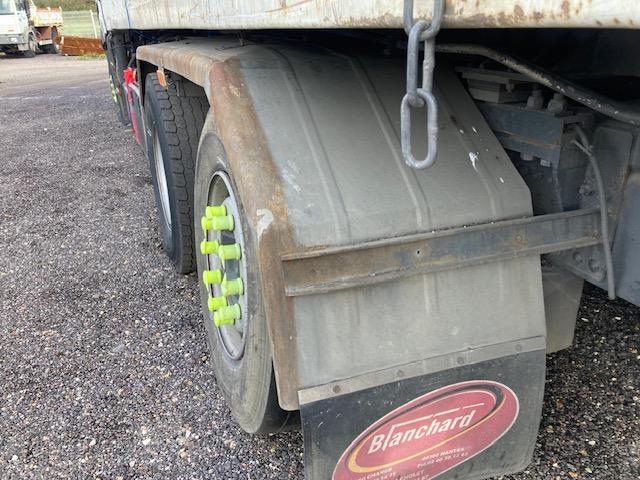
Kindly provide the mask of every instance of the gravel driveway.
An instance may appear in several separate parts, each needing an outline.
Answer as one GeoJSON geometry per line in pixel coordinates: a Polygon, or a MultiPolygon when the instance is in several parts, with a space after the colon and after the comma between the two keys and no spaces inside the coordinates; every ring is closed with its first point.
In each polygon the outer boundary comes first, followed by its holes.
{"type": "MultiPolygon", "coordinates": [[[[118,124],[110,95],[104,61],[38,55],[35,59],[0,57],[0,276],[0,478],[94,478],[277,479],[302,478],[302,445],[299,433],[262,437],[247,436],[234,424],[213,378],[200,316],[195,277],[174,274],[161,249],[149,169],[140,149],[132,143],[131,134],[118,124]]],[[[586,288],[580,315],[575,348],[550,356],[544,417],[535,458],[527,471],[510,479],[640,479],[640,310],[622,301],[608,302],[598,289],[586,288]]]]}

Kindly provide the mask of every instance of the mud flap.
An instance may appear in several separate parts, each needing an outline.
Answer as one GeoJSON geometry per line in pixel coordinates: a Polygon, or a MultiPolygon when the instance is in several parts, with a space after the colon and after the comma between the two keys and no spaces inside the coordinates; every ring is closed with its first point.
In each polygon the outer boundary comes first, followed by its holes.
{"type": "Polygon", "coordinates": [[[520,470],[530,461],[539,426],[544,388],[545,350],[537,350],[455,368],[301,405],[301,410],[305,448],[305,477],[310,480],[388,480],[479,479],[520,470]]]}

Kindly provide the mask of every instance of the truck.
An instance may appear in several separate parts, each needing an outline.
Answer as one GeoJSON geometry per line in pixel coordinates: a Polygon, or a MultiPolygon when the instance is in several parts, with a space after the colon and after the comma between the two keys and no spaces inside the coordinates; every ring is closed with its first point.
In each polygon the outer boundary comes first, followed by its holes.
{"type": "Polygon", "coordinates": [[[11,54],[20,53],[27,57],[33,57],[40,52],[56,54],[60,51],[58,42],[59,30],[63,26],[62,8],[37,8],[32,0],[0,0],[0,53],[7,53],[11,54]]]}
{"type": "Polygon", "coordinates": [[[310,480],[401,479],[482,479],[520,471],[530,462],[540,423],[545,380],[545,355],[571,346],[584,281],[636,305],[640,305],[640,33],[640,3],[617,0],[529,0],[525,1],[405,0],[212,0],[192,1],[97,0],[113,95],[121,120],[130,127],[149,162],[164,250],[179,273],[197,272],[201,306],[216,380],[239,426],[255,435],[301,427],[305,452],[305,477],[310,480]]]}

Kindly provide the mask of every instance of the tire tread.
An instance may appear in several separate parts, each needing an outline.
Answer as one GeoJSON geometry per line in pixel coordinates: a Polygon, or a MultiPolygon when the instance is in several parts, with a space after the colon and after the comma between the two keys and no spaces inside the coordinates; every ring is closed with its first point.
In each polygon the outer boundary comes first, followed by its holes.
{"type": "Polygon", "coordinates": [[[157,74],[153,73],[148,76],[160,111],[159,120],[162,124],[169,147],[169,155],[171,163],[171,173],[173,177],[176,203],[179,216],[181,248],[175,261],[176,269],[181,273],[189,273],[195,270],[196,266],[193,224],[193,199],[195,163],[200,136],[209,107],[206,96],[178,96],[177,81],[168,82],[166,90],[160,83],[157,74]]]}

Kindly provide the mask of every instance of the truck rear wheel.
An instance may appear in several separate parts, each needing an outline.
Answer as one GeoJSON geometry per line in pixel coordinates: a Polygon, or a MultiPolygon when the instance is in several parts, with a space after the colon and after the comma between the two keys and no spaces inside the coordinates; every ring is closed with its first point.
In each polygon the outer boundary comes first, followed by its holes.
{"type": "Polygon", "coordinates": [[[249,433],[265,433],[285,430],[299,424],[298,412],[288,412],[281,409],[278,403],[270,346],[260,284],[260,275],[254,242],[255,236],[245,218],[242,201],[238,195],[224,148],[213,127],[207,130],[207,122],[200,146],[196,170],[195,191],[196,239],[199,245],[197,260],[201,301],[214,369],[218,384],[223,392],[234,416],[242,428],[249,433]]]}
{"type": "Polygon", "coordinates": [[[46,53],[51,54],[58,54],[60,49],[60,47],[58,43],[57,42],[57,31],[53,30],[51,34],[51,39],[52,43],[44,46],[43,49],[46,53]]]}
{"type": "Polygon", "coordinates": [[[178,96],[176,82],[172,82],[165,87],[160,84],[156,73],[147,76],[144,109],[147,140],[147,150],[153,182],[163,245],[166,253],[179,273],[191,273],[195,268],[195,260],[193,228],[193,195],[194,167],[200,133],[209,107],[205,97],[178,96]]]}

